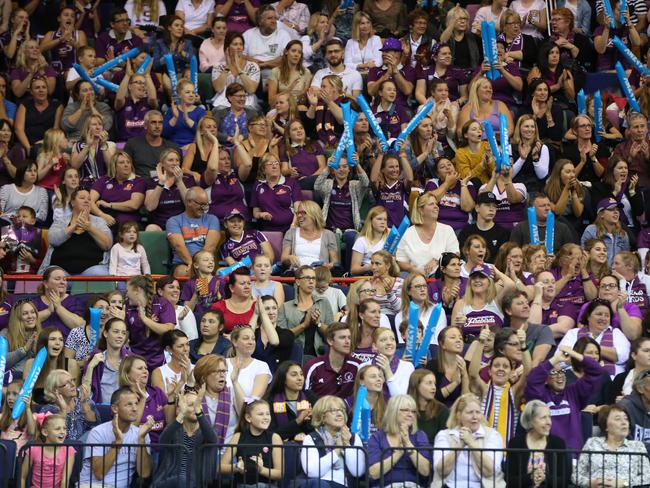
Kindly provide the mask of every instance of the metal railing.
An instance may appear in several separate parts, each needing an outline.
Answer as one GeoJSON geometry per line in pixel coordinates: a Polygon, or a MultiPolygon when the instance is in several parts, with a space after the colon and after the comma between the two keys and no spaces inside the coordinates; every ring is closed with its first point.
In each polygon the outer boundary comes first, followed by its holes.
{"type": "Polygon", "coordinates": [[[504,487],[532,487],[541,485],[550,488],[601,486],[650,486],[650,461],[646,452],[580,451],[561,450],[438,448],[422,446],[412,449],[401,447],[379,449],[375,446],[332,446],[292,443],[276,445],[250,444],[203,444],[192,449],[179,444],[121,444],[114,462],[115,450],[113,444],[29,444],[20,450],[13,474],[8,469],[11,454],[4,444],[0,450],[5,468],[0,479],[0,487],[6,487],[49,476],[58,469],[57,481],[62,475],[71,480],[69,486],[108,488],[153,486],[157,488],[224,487],[249,488],[253,487],[308,488],[327,486],[324,482],[334,482],[353,488],[373,487],[406,488],[433,487],[468,488],[485,486],[504,487]],[[138,476],[137,472],[147,464],[138,455],[151,458],[151,471],[148,476],[138,476]],[[55,459],[49,466],[34,457],[39,455],[55,459]],[[92,458],[99,464],[94,467],[106,474],[100,478],[93,473],[92,458]],[[47,454],[43,448],[53,448],[47,454]]]}

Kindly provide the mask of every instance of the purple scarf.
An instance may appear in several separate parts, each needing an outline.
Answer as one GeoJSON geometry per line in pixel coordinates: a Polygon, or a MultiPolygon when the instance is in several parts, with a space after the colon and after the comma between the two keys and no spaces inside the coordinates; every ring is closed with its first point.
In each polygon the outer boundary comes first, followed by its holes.
{"type": "MultiPolygon", "coordinates": [[[[280,426],[288,424],[289,420],[287,414],[288,407],[285,393],[278,393],[273,396],[271,407],[276,419],[277,425],[280,426]]],[[[296,416],[299,415],[300,411],[305,410],[312,407],[304,392],[305,391],[299,391],[296,407],[296,416]]]]}
{"type": "MultiPolygon", "coordinates": [[[[217,400],[217,404],[215,418],[213,424],[214,429],[217,435],[217,444],[221,444],[226,441],[225,437],[230,418],[231,396],[229,388],[226,386],[219,394],[217,400]]],[[[209,414],[209,412],[205,396],[202,401],[203,410],[204,414],[209,414]]]]}
{"type": "MultiPolygon", "coordinates": [[[[611,327],[608,327],[603,333],[602,338],[600,342],[600,347],[607,347],[612,348],[614,347],[613,336],[613,332],[611,327]]],[[[613,377],[616,371],[615,368],[615,364],[603,358],[603,367],[608,374],[613,377]]],[[[587,327],[583,327],[579,329],[577,336],[579,340],[582,337],[593,337],[587,327]]]]}

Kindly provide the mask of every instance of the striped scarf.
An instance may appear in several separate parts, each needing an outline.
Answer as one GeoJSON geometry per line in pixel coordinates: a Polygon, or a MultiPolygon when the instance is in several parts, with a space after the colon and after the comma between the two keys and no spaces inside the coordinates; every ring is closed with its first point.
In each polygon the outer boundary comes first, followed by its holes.
{"type": "Polygon", "coordinates": [[[500,395],[499,410],[496,410],[495,406],[496,390],[491,380],[488,384],[488,388],[483,407],[483,412],[489,426],[496,429],[502,437],[503,445],[507,445],[509,439],[515,435],[515,431],[517,419],[517,412],[515,402],[510,383],[507,383],[500,395]],[[496,427],[495,425],[495,417],[499,416],[496,420],[496,427]]]}
{"type": "MultiPolygon", "coordinates": [[[[213,424],[214,429],[217,435],[217,444],[225,443],[226,439],[225,439],[228,426],[230,419],[231,399],[231,395],[229,387],[225,386],[223,390],[218,394],[215,418],[213,424]]],[[[207,403],[204,396],[202,403],[204,414],[209,414],[207,403]]]]}
{"type": "MultiPolygon", "coordinates": [[[[289,421],[287,414],[288,407],[286,397],[284,393],[278,393],[273,396],[271,407],[278,426],[288,425],[289,421]]],[[[296,403],[296,416],[298,416],[301,411],[312,407],[304,392],[305,391],[300,391],[296,403]]]]}
{"type": "MultiPolygon", "coordinates": [[[[598,344],[602,347],[614,348],[613,336],[613,332],[610,326],[601,333],[602,337],[598,344]]],[[[601,358],[603,363],[603,367],[608,374],[613,377],[616,373],[615,364],[611,362],[604,358],[601,358]]],[[[579,339],[582,337],[591,337],[596,339],[586,326],[578,329],[577,339],[579,339]]]]}

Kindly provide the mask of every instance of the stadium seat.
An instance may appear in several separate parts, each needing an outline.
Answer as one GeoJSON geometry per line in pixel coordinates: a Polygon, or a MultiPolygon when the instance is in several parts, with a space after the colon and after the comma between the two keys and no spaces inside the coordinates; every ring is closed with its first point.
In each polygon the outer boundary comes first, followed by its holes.
{"type": "Polygon", "coordinates": [[[466,6],[466,9],[469,15],[469,26],[471,27],[472,25],[477,12],[481,6],[481,4],[470,4],[466,6]]]}
{"type": "Polygon", "coordinates": [[[111,421],[113,417],[111,409],[111,405],[106,403],[102,403],[100,404],[96,404],[97,410],[99,414],[100,420],[99,418],[100,423],[103,423],[111,421]]]}
{"type": "Polygon", "coordinates": [[[8,486],[10,481],[11,480],[15,479],[16,453],[17,448],[15,442],[11,440],[0,440],[0,483],[4,486],[8,486]]]}
{"type": "Polygon", "coordinates": [[[90,293],[105,293],[112,290],[116,288],[116,281],[75,281],[72,282],[70,294],[75,295],[90,293]]]}
{"type": "Polygon", "coordinates": [[[268,240],[273,250],[274,254],[274,261],[276,262],[280,261],[280,258],[282,250],[282,242],[284,235],[281,231],[264,231],[263,234],[268,240]]]}
{"type": "Polygon", "coordinates": [[[310,200],[310,201],[314,201],[314,192],[310,190],[306,190],[302,189],[301,191],[302,195],[302,199],[305,201],[310,200]]]}
{"type": "Polygon", "coordinates": [[[282,284],[285,295],[285,302],[292,300],[295,298],[295,289],[293,285],[288,283],[284,283],[282,284]]]}
{"type": "Polygon", "coordinates": [[[148,259],[151,269],[151,274],[168,274],[168,266],[170,261],[171,251],[166,235],[165,231],[140,231],[139,236],[140,242],[146,250],[148,259]]]}

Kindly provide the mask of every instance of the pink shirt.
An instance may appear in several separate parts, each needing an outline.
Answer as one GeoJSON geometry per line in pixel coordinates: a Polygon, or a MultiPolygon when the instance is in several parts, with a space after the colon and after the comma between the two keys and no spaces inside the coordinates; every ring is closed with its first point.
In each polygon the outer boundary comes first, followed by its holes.
{"type": "MultiPolygon", "coordinates": [[[[31,462],[32,479],[31,484],[31,488],[60,488],[64,476],[68,476],[65,472],[66,468],[66,459],[74,455],[76,451],[72,446],[62,446],[56,449],[55,457],[50,457],[45,454],[42,446],[33,446],[29,447],[28,452],[31,462]]],[[[72,469],[72,463],[67,470],[69,474],[72,469]]]]}

